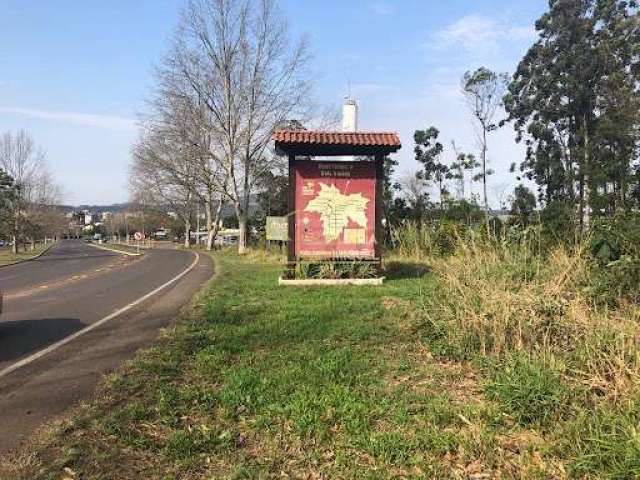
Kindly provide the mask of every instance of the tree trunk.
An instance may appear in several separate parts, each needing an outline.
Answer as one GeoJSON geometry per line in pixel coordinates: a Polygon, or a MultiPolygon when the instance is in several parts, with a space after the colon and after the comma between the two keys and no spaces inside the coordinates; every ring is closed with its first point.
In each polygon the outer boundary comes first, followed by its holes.
{"type": "Polygon", "coordinates": [[[485,219],[486,228],[488,235],[490,233],[489,210],[487,190],[487,171],[486,167],[487,147],[487,128],[483,123],[483,130],[482,149],[481,153],[482,159],[482,170],[483,192],[484,201],[485,219]]]}
{"type": "Polygon", "coordinates": [[[248,232],[247,225],[248,220],[247,216],[249,199],[244,195],[234,201],[234,208],[238,222],[239,229],[238,252],[241,255],[245,254],[247,250],[247,236],[248,232]]]}
{"type": "Polygon", "coordinates": [[[17,235],[13,235],[12,237],[13,243],[12,247],[12,251],[14,255],[18,253],[18,242],[17,235]]]}
{"type": "Polygon", "coordinates": [[[489,208],[488,204],[487,185],[487,171],[486,166],[487,146],[487,142],[486,129],[483,125],[483,136],[482,155],[483,191],[485,211],[488,218],[489,208]]]}
{"type": "Polygon", "coordinates": [[[212,201],[211,196],[209,193],[205,202],[206,232],[207,230],[206,250],[210,251],[212,248],[213,239],[212,236],[213,225],[212,214],[212,201]]]}
{"type": "Polygon", "coordinates": [[[220,220],[223,204],[222,197],[223,195],[221,194],[216,210],[213,216],[212,223],[213,223],[212,228],[210,228],[208,232],[207,245],[207,250],[212,250],[214,245],[215,239],[218,233],[220,225],[220,220]]]}
{"type": "Polygon", "coordinates": [[[245,212],[241,212],[238,216],[239,227],[239,231],[238,254],[242,255],[246,254],[247,250],[247,217],[245,212]]]}
{"type": "Polygon", "coordinates": [[[587,127],[587,122],[585,117],[583,117],[583,136],[584,160],[583,169],[584,173],[583,190],[581,228],[581,235],[584,237],[588,231],[590,226],[591,216],[589,173],[590,159],[590,154],[589,150],[590,146],[590,139],[587,127]]]}
{"type": "Polygon", "coordinates": [[[188,218],[186,219],[185,220],[185,234],[184,247],[188,249],[190,248],[190,235],[191,223],[189,218],[188,218]]]}

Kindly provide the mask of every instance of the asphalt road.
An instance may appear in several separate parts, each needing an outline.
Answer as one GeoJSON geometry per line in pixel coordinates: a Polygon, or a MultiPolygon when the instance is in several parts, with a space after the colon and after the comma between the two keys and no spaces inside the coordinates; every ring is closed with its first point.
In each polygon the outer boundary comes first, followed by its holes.
{"type": "Polygon", "coordinates": [[[50,249],[46,254],[33,261],[0,268],[0,287],[5,295],[69,277],[85,271],[92,271],[110,264],[122,256],[116,253],[98,249],[77,240],[65,240],[50,249]]]}
{"type": "Polygon", "coordinates": [[[211,277],[213,271],[210,258],[202,255],[194,269],[182,278],[133,308],[40,358],[8,374],[2,372],[48,347],[134,302],[174,278],[194,263],[194,253],[175,250],[150,250],[142,257],[130,257],[96,248],[75,240],[65,240],[37,260],[0,268],[0,286],[5,296],[5,308],[0,318],[0,453],[17,448],[39,425],[61,414],[80,400],[90,396],[100,378],[113,370],[142,347],[149,345],[157,336],[159,329],[171,323],[201,285],[211,277]]]}

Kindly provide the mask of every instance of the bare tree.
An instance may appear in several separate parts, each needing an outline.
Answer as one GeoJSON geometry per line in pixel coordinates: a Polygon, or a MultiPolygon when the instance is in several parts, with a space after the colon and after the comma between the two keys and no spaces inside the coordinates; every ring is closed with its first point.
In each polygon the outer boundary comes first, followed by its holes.
{"type": "Polygon", "coordinates": [[[494,119],[498,108],[502,106],[508,83],[508,74],[498,74],[486,68],[482,67],[474,72],[465,72],[461,83],[462,91],[470,111],[473,116],[478,132],[478,137],[480,145],[480,151],[481,173],[477,176],[483,181],[483,198],[486,214],[488,215],[489,208],[487,190],[487,176],[494,173],[487,169],[488,134],[497,129],[494,119]]]}
{"type": "Polygon", "coordinates": [[[427,210],[429,201],[428,188],[428,182],[418,173],[411,174],[407,173],[401,179],[399,183],[401,187],[401,191],[404,198],[411,208],[415,221],[422,221],[423,217],[427,210]]]}
{"type": "MultiPolygon", "coordinates": [[[[145,123],[169,144],[173,144],[173,157],[180,156],[182,168],[189,168],[188,182],[194,205],[204,205],[207,233],[207,248],[211,250],[219,227],[222,209],[227,197],[228,177],[218,158],[213,139],[217,136],[210,111],[206,107],[181,69],[180,50],[174,48],[156,71],[156,89],[150,105],[150,112],[145,123]]],[[[170,160],[159,167],[169,172],[184,185],[184,171],[179,171],[170,160]]]]}
{"type": "Polygon", "coordinates": [[[0,167],[12,177],[15,183],[17,193],[10,206],[10,212],[9,233],[13,241],[13,251],[17,252],[19,244],[25,242],[26,238],[32,238],[32,246],[37,236],[41,235],[58,227],[59,217],[51,214],[56,210],[52,209],[59,200],[60,191],[46,165],[44,152],[38,148],[30,134],[25,129],[16,133],[6,132],[0,137],[0,167]]]}
{"type": "Polygon", "coordinates": [[[159,132],[153,132],[145,131],[133,148],[133,162],[130,173],[130,184],[134,200],[148,204],[154,204],[159,209],[166,209],[178,216],[184,224],[185,230],[185,247],[189,249],[189,242],[191,227],[191,218],[196,195],[195,169],[187,154],[181,151],[179,145],[172,144],[168,139],[159,132]]]}
{"type": "Polygon", "coordinates": [[[185,97],[205,109],[208,123],[206,144],[199,143],[200,147],[208,148],[209,159],[214,161],[220,171],[218,186],[233,205],[240,229],[239,252],[244,253],[247,243],[247,221],[251,195],[264,174],[272,169],[279,160],[268,148],[274,128],[288,119],[305,119],[309,114],[309,101],[310,77],[307,71],[308,56],[306,43],[301,40],[294,44],[290,43],[287,24],[274,0],[191,0],[184,11],[171,58],[173,71],[179,73],[191,90],[185,97]]]}

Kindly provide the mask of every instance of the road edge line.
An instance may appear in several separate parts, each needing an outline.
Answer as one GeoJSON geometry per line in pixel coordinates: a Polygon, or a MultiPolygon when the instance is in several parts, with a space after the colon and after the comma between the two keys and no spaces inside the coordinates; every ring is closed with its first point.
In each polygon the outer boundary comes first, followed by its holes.
{"type": "Polygon", "coordinates": [[[0,371],[0,379],[21,368],[28,365],[76,339],[128,311],[152,297],[161,291],[179,280],[189,273],[196,267],[200,260],[200,253],[191,251],[195,256],[195,260],[182,272],[168,281],[143,296],[82,329],[69,336],[64,338],[33,354],[11,365],[0,371]]]}
{"type": "Polygon", "coordinates": [[[127,251],[109,248],[102,245],[98,245],[91,243],[86,243],[86,244],[95,248],[101,249],[107,251],[113,252],[128,256],[141,256],[144,254],[140,253],[128,252],[127,251]]]}

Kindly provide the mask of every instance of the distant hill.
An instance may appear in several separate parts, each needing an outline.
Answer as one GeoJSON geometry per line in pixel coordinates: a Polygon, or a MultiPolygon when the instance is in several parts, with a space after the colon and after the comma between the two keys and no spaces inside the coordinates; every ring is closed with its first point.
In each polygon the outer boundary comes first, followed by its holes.
{"type": "Polygon", "coordinates": [[[79,205],[75,206],[67,205],[60,205],[59,208],[63,210],[65,213],[70,212],[78,211],[87,210],[93,213],[97,213],[110,212],[117,213],[122,212],[127,210],[131,210],[135,205],[131,203],[119,203],[121,204],[101,205],[79,205]]]}

